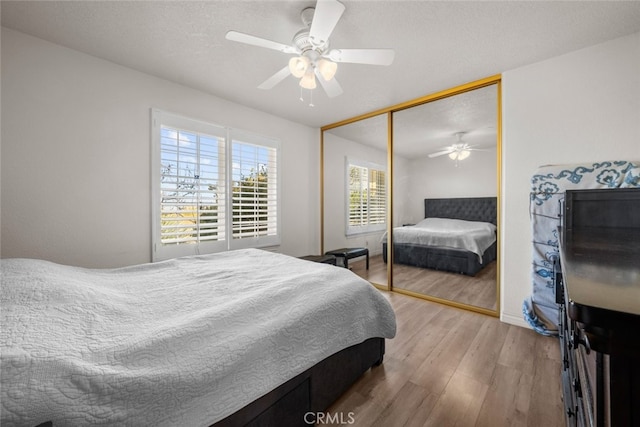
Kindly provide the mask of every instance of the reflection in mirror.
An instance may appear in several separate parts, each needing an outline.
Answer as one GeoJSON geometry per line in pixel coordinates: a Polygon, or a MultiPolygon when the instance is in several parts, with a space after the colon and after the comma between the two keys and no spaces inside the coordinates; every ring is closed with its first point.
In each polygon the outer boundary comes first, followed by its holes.
{"type": "Polygon", "coordinates": [[[393,226],[394,258],[392,284],[394,289],[468,305],[491,311],[497,310],[496,212],[497,180],[497,84],[461,93],[393,113],[393,226]]]}
{"type": "Polygon", "coordinates": [[[324,252],[337,251],[337,265],[346,265],[355,273],[375,284],[388,286],[386,266],[382,260],[382,248],[380,241],[386,229],[388,175],[387,174],[387,115],[383,114],[346,124],[323,132],[323,138],[323,248],[324,252]],[[361,254],[369,253],[369,265],[367,269],[367,258],[361,254]],[[344,248],[351,249],[347,254],[344,248]]]}

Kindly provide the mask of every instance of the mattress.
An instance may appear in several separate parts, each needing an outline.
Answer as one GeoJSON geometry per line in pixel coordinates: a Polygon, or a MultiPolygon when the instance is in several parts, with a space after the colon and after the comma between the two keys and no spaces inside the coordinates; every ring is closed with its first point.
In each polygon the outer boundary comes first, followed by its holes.
{"type": "Polygon", "coordinates": [[[183,258],[116,269],[82,269],[39,260],[1,259],[3,284],[1,300],[1,425],[36,425],[45,421],[64,426],[95,425],[208,425],[227,416],[335,352],[373,337],[393,338],[396,330],[395,316],[387,300],[371,285],[348,270],[254,249],[248,249],[217,254],[183,258]]]}
{"type": "Polygon", "coordinates": [[[496,240],[496,226],[490,223],[443,218],[426,218],[414,225],[394,228],[393,233],[394,244],[415,244],[427,246],[444,247],[467,250],[476,254],[481,264],[485,250],[491,246],[496,240]]]}

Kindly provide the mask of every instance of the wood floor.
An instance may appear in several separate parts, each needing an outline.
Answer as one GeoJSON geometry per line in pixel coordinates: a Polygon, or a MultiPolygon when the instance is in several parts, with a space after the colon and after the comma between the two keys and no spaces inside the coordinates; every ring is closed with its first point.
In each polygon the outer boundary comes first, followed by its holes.
{"type": "Polygon", "coordinates": [[[502,323],[499,319],[434,303],[395,293],[383,292],[396,311],[398,329],[396,337],[387,341],[384,363],[370,370],[327,411],[331,414],[342,413],[345,420],[351,412],[355,426],[379,426],[384,427],[407,426],[536,426],[564,426],[564,419],[561,392],[559,343],[556,338],[544,337],[528,329],[502,323]]]}
{"type": "MultiPolygon", "coordinates": [[[[402,289],[488,309],[497,310],[497,262],[493,261],[474,276],[474,277],[453,273],[421,268],[399,264],[394,264],[394,288],[402,289]]],[[[353,261],[348,264],[354,272],[370,282],[387,285],[386,266],[381,255],[371,256],[369,270],[367,270],[364,258],[353,261]]]]}

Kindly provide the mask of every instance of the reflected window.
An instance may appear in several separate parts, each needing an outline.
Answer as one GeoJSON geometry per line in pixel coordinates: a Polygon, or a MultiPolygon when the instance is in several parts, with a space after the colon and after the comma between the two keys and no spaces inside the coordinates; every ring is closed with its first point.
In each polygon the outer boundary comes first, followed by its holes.
{"type": "Polygon", "coordinates": [[[383,166],[347,158],[346,168],[347,178],[348,212],[346,235],[384,230],[386,226],[386,172],[383,166]]]}

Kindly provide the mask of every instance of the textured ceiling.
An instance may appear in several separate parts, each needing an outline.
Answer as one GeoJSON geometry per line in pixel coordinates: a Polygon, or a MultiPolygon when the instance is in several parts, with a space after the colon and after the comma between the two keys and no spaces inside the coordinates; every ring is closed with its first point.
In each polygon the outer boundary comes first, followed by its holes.
{"type": "Polygon", "coordinates": [[[395,62],[389,67],[341,64],[336,75],[345,92],[331,100],[318,88],[313,93],[314,108],[299,100],[301,89],[291,76],[270,91],[257,89],[258,85],[285,65],[289,56],[279,52],[227,41],[223,35],[231,29],[288,44],[302,25],[299,15],[304,7],[314,5],[315,1],[216,1],[203,2],[101,1],[1,1],[2,25],[150,74],[307,125],[318,127],[532,63],[608,40],[640,31],[640,1],[536,2],[506,1],[493,2],[377,1],[343,1],[347,8],[330,39],[333,48],[393,48],[396,52],[395,62]]]}
{"type": "MultiPolygon", "coordinates": [[[[408,159],[421,158],[457,143],[456,133],[463,132],[462,141],[477,148],[492,149],[496,146],[497,104],[497,89],[495,84],[399,111],[393,114],[393,146],[395,155],[400,155],[408,159]]],[[[383,151],[387,151],[387,115],[379,115],[335,128],[326,131],[342,138],[374,147],[383,151]]]]}

